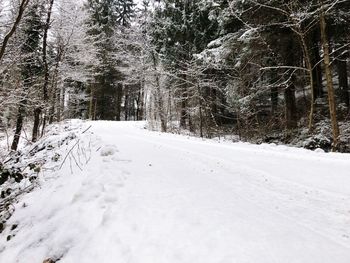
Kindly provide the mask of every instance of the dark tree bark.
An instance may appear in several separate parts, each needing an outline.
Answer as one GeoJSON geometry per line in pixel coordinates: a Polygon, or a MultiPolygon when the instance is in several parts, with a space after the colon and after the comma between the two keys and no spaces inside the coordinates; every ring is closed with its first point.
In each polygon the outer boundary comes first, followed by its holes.
{"type": "Polygon", "coordinates": [[[277,113],[278,103],[278,88],[277,86],[273,86],[270,90],[271,98],[271,107],[272,115],[275,115],[276,111],[277,113]]]}
{"type": "Polygon", "coordinates": [[[143,120],[144,118],[144,81],[143,79],[140,83],[140,87],[137,99],[137,103],[136,118],[138,120],[143,120]]]}
{"type": "Polygon", "coordinates": [[[28,102],[28,94],[30,89],[33,85],[34,76],[38,76],[40,71],[40,67],[36,64],[38,60],[35,55],[35,51],[39,46],[41,25],[40,22],[40,18],[37,12],[38,10],[38,6],[34,5],[29,14],[25,25],[23,31],[25,39],[21,47],[21,53],[23,56],[23,60],[20,61],[21,77],[20,85],[21,87],[21,98],[18,105],[18,110],[16,123],[16,127],[14,137],[11,147],[12,150],[17,150],[25,116],[26,116],[26,110],[28,102]]]}
{"type": "MultiPolygon", "coordinates": [[[[44,27],[42,56],[44,68],[44,73],[43,94],[43,100],[44,108],[46,108],[48,100],[48,96],[49,74],[49,68],[47,58],[47,45],[48,31],[50,26],[52,10],[54,2],[54,0],[50,0],[49,5],[47,12],[47,16],[46,21],[44,27]]],[[[42,112],[42,106],[39,106],[35,108],[34,113],[34,122],[32,134],[32,140],[34,143],[37,139],[39,134],[40,122],[40,116],[42,112]]],[[[43,125],[47,124],[44,120],[43,125]]],[[[43,117],[46,118],[46,116],[43,117]]]]}
{"type": "Polygon", "coordinates": [[[310,53],[312,68],[313,87],[314,95],[314,101],[315,99],[324,97],[323,87],[322,82],[322,75],[321,60],[319,43],[319,39],[316,33],[314,33],[312,38],[311,39],[311,48],[310,53]]]}
{"type": "MultiPolygon", "coordinates": [[[[180,78],[183,83],[182,83],[180,91],[181,91],[181,94],[179,94],[181,98],[180,107],[180,128],[185,129],[187,128],[187,123],[189,119],[188,112],[188,93],[187,89],[186,78],[185,74],[181,74],[180,77],[180,78]]],[[[185,69],[182,69],[183,72],[185,72],[185,69]]]]}
{"type": "Polygon", "coordinates": [[[292,129],[297,127],[297,110],[295,96],[295,87],[293,83],[291,83],[285,90],[284,94],[286,106],[285,110],[286,118],[286,125],[287,129],[292,129]]]}
{"type": "Polygon", "coordinates": [[[278,106],[278,87],[276,84],[277,81],[278,83],[278,76],[276,70],[272,70],[270,75],[272,86],[270,89],[271,108],[272,117],[273,116],[276,114],[278,106]]]}
{"type": "MultiPolygon", "coordinates": [[[[295,77],[293,74],[290,78],[288,86],[286,87],[284,93],[285,103],[285,107],[286,127],[288,129],[293,129],[297,127],[297,110],[295,94],[295,77]]],[[[296,43],[291,39],[289,39],[288,45],[286,45],[286,51],[285,49],[286,59],[286,63],[288,66],[292,66],[296,65],[296,60],[297,62],[296,56],[297,52],[295,52],[296,47],[296,43]]],[[[289,37],[292,37],[292,35],[289,35],[289,37]]]]}
{"type": "Polygon", "coordinates": [[[320,15],[321,40],[323,48],[324,54],[324,58],[325,69],[327,84],[328,97],[329,107],[330,114],[332,127],[333,139],[332,151],[336,151],[338,146],[339,136],[340,135],[338,123],[337,118],[336,105],[334,91],[333,82],[333,78],[331,66],[330,53],[329,44],[327,36],[325,13],[323,3],[322,4],[322,9],[320,15]]]}
{"type": "MultiPolygon", "coordinates": [[[[180,128],[185,129],[187,128],[187,116],[188,118],[187,111],[187,103],[186,99],[182,98],[182,100],[180,104],[180,128]]],[[[182,95],[186,96],[188,95],[184,94],[182,95]]]]}
{"type": "Polygon", "coordinates": [[[338,76],[339,82],[340,98],[341,102],[345,104],[347,107],[349,112],[350,100],[349,95],[350,89],[349,91],[348,74],[348,69],[347,65],[346,56],[342,56],[344,57],[341,57],[337,60],[336,65],[338,76]]]}
{"type": "Polygon", "coordinates": [[[36,142],[38,137],[40,124],[40,117],[42,110],[42,108],[38,107],[37,106],[34,110],[34,121],[32,135],[32,142],[36,142]]]}
{"type": "Polygon", "coordinates": [[[129,106],[130,108],[129,101],[129,90],[130,89],[126,88],[124,94],[125,92],[124,105],[124,116],[125,114],[124,119],[126,121],[128,121],[129,117],[129,113],[130,111],[129,106]]]}
{"type": "Polygon", "coordinates": [[[203,107],[202,96],[200,87],[198,87],[199,99],[198,103],[199,105],[199,123],[200,137],[203,138],[203,109],[202,109],[203,107]]]}
{"type": "Polygon", "coordinates": [[[19,142],[21,133],[23,127],[23,123],[25,115],[27,102],[27,99],[23,99],[20,103],[19,105],[16,122],[16,127],[14,135],[14,138],[11,146],[11,150],[16,151],[18,147],[19,142]]]}
{"type": "Polygon", "coordinates": [[[49,6],[48,8],[46,22],[44,27],[43,44],[43,54],[44,74],[44,79],[43,92],[44,102],[47,102],[48,100],[48,94],[49,74],[49,68],[47,58],[47,44],[48,32],[50,27],[52,11],[54,0],[50,0],[49,6]]]}
{"type": "Polygon", "coordinates": [[[49,99],[50,103],[49,114],[49,124],[53,123],[56,117],[57,120],[57,116],[54,115],[57,110],[57,103],[59,107],[60,106],[58,102],[60,98],[59,93],[58,89],[57,91],[58,83],[59,67],[64,55],[64,46],[59,45],[57,49],[57,52],[55,64],[52,76],[51,99],[50,97],[49,99]]]}
{"type": "Polygon", "coordinates": [[[210,87],[210,95],[211,113],[213,117],[214,115],[214,122],[217,123],[219,122],[218,113],[218,104],[217,106],[218,93],[217,89],[213,88],[210,87]]]}
{"type": "Polygon", "coordinates": [[[120,121],[121,119],[121,105],[123,94],[123,84],[119,83],[117,85],[116,104],[116,109],[115,120],[120,121]]]}

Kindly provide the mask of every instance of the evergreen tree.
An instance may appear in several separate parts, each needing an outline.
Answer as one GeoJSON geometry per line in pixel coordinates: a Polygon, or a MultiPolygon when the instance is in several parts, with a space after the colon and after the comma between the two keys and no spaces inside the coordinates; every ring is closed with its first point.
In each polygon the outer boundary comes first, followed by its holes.
{"type": "Polygon", "coordinates": [[[165,69],[170,72],[167,83],[170,87],[175,86],[174,95],[176,98],[181,127],[193,129],[193,121],[191,118],[190,108],[197,106],[190,101],[189,97],[192,97],[189,85],[190,81],[186,73],[189,68],[189,64],[194,59],[194,54],[199,53],[205,48],[208,43],[216,37],[217,33],[217,24],[214,20],[214,24],[209,18],[209,11],[201,8],[202,7],[193,1],[179,0],[167,0],[157,7],[152,27],[153,43],[157,48],[157,52],[161,54],[162,62],[165,69]]]}
{"type": "Polygon", "coordinates": [[[29,94],[32,90],[42,70],[42,66],[40,60],[40,41],[42,33],[41,8],[40,3],[34,3],[29,9],[28,13],[24,21],[23,32],[23,44],[21,50],[21,56],[22,60],[20,65],[20,69],[22,78],[21,84],[22,88],[21,100],[19,102],[17,117],[16,122],[16,128],[14,137],[11,148],[13,150],[17,150],[18,145],[28,104],[28,99],[29,94]]]}
{"type": "Polygon", "coordinates": [[[122,75],[117,69],[118,62],[115,60],[114,53],[117,50],[113,36],[115,32],[117,23],[117,12],[116,14],[117,2],[114,0],[104,0],[100,1],[96,0],[89,0],[87,4],[87,8],[90,15],[89,22],[90,28],[89,32],[95,39],[98,52],[99,64],[93,67],[94,80],[90,87],[91,92],[90,118],[97,119],[120,120],[120,111],[122,96],[122,87],[120,83],[122,79],[122,75]]]}

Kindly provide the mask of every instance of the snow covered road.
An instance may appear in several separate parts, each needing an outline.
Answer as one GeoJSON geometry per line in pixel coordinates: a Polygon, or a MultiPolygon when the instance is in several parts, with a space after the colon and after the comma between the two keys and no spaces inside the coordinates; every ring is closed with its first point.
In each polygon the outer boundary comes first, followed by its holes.
{"type": "Polygon", "coordinates": [[[120,122],[91,122],[92,130],[99,138],[92,141],[94,149],[91,161],[80,171],[76,168],[74,173],[70,174],[68,165],[56,174],[56,178],[45,181],[41,188],[25,196],[18,205],[25,203],[26,207],[17,209],[9,223],[18,224],[17,235],[7,242],[0,236],[0,263],[42,263],[45,258],[60,259],[59,263],[86,263],[107,262],[130,263],[299,263],[350,263],[350,155],[317,153],[300,149],[267,145],[257,146],[241,143],[221,143],[182,136],[152,132],[141,128],[139,124],[120,122]]]}

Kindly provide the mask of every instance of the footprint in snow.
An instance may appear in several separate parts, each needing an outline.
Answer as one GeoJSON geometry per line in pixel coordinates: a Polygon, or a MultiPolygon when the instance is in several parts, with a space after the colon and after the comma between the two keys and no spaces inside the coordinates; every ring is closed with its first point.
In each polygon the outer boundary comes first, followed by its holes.
{"type": "Polygon", "coordinates": [[[112,145],[105,145],[107,146],[103,146],[100,151],[100,155],[104,157],[108,156],[112,156],[113,155],[117,152],[119,152],[116,146],[112,145]]]}

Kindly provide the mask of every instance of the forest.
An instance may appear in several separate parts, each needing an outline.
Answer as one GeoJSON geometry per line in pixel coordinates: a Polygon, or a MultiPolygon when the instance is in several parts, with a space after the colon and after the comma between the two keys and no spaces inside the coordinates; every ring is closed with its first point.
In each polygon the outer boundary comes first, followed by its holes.
{"type": "Polygon", "coordinates": [[[165,132],[186,133],[207,138],[230,136],[234,139],[258,143],[279,143],[314,149],[321,148],[327,151],[350,152],[349,98],[350,0],[200,0],[196,1],[186,0],[91,0],[81,1],[59,0],[0,0],[0,130],[9,137],[8,148],[16,152],[20,140],[36,142],[43,135],[46,125],[68,119],[113,120],[147,120],[150,128],[165,132]]]}
{"type": "Polygon", "coordinates": [[[350,0],[0,0],[0,263],[213,263],[350,263],[350,0]]]}

